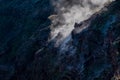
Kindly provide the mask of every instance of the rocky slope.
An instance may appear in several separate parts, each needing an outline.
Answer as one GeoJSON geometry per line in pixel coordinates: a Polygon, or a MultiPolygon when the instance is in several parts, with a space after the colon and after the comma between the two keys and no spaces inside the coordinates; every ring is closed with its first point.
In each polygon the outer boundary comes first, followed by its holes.
{"type": "MultiPolygon", "coordinates": [[[[117,0],[106,6],[100,11],[94,14],[88,19],[80,23],[75,23],[74,28],[74,29],[71,33],[71,39],[68,45],[68,47],[74,47],[70,48],[62,54],[59,50],[61,48],[54,46],[54,41],[48,43],[47,41],[50,33],[50,30],[48,26],[50,25],[50,21],[48,17],[53,11],[53,7],[49,1],[47,0],[43,0],[45,1],[40,0],[32,1],[34,0],[26,1],[28,0],[22,1],[19,0],[13,1],[6,0],[5,2],[1,0],[0,11],[0,18],[1,16],[0,23],[0,58],[0,80],[119,80],[120,78],[120,4],[119,6],[120,2],[119,0],[117,0]],[[75,53],[72,48],[76,49],[75,53]],[[7,3],[7,6],[3,5],[7,3]],[[9,15],[8,13],[9,10],[9,15]]],[[[60,35],[58,35],[58,39],[60,35]]]]}

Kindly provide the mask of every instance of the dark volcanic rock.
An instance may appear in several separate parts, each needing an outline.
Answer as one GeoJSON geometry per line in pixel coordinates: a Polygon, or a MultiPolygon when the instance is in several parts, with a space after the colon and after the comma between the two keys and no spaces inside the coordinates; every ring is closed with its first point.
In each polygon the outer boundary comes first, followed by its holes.
{"type": "Polygon", "coordinates": [[[0,76],[1,80],[10,80],[10,79],[12,76],[12,74],[13,76],[15,71],[13,66],[7,65],[0,65],[0,76]]]}
{"type": "MultiPolygon", "coordinates": [[[[69,51],[68,50],[68,54],[60,55],[57,49],[50,45],[49,45],[43,49],[38,51],[36,55],[35,59],[31,65],[29,66],[25,72],[25,73],[29,72],[31,73],[26,74],[26,77],[31,79],[39,80],[112,80],[110,79],[117,80],[115,79],[119,80],[120,72],[119,74],[120,58],[120,50],[119,52],[120,46],[120,23],[120,14],[119,16],[120,10],[120,5],[119,7],[120,1],[116,1],[107,6],[106,5],[107,10],[104,10],[104,9],[99,12],[94,14],[90,19],[86,20],[79,24],[75,24],[75,28],[71,34],[72,34],[73,42],[73,47],[74,45],[77,49],[76,53],[72,54],[74,55],[69,55],[69,51]],[[85,28],[84,29],[81,33],[81,28],[85,28]],[[29,78],[28,76],[28,75],[32,75],[29,78]]],[[[21,75],[24,76],[25,74],[21,75]]]]}
{"type": "MultiPolygon", "coordinates": [[[[107,7],[108,9],[107,11],[103,11],[100,13],[95,14],[95,16],[93,20],[91,22],[88,28],[84,30],[80,33],[73,33],[73,40],[75,40],[74,43],[75,44],[77,45],[78,52],[75,54],[79,54],[80,57],[77,58],[79,58],[81,63],[80,65],[83,65],[82,72],[79,74],[82,74],[81,77],[82,80],[111,80],[111,78],[115,75],[117,68],[118,70],[120,65],[119,62],[119,42],[120,44],[119,40],[116,44],[117,37],[118,39],[120,36],[120,19],[119,13],[120,15],[120,7],[118,3],[120,3],[119,0],[117,3],[117,1],[111,4],[111,5],[107,7]],[[78,44],[76,44],[76,41],[78,41],[78,44]],[[81,61],[81,55],[83,59],[81,61]]],[[[82,26],[79,26],[79,30],[81,27],[82,26]]],[[[120,75],[120,74],[116,74],[119,75],[120,75]]],[[[117,78],[116,80],[118,80],[117,78]]],[[[78,28],[77,29],[78,31],[78,28]]]]}
{"type": "Polygon", "coordinates": [[[23,72],[25,71],[27,66],[33,62],[35,53],[36,51],[45,46],[47,40],[50,32],[49,26],[51,22],[48,18],[52,13],[53,12],[53,8],[49,0],[0,0],[0,65],[7,65],[7,66],[0,67],[0,80],[20,80],[18,79],[24,80],[28,80],[23,77],[20,76],[25,73],[23,72]],[[12,69],[11,70],[11,65],[12,67],[12,69]]]}
{"type": "MultiPolygon", "coordinates": [[[[48,26],[51,24],[50,20],[48,20],[48,16],[52,14],[53,10],[53,8],[50,3],[49,0],[0,0],[0,80],[109,80],[113,79],[114,80],[119,80],[120,78],[120,4],[119,6],[120,2],[119,0],[117,0],[104,8],[100,11],[96,13],[87,20],[86,20],[79,24],[76,23],[74,29],[71,34],[72,34],[72,43],[70,44],[76,48],[76,52],[75,53],[71,55],[69,50],[66,54],[63,54],[63,55],[58,52],[58,48],[53,46],[54,42],[48,43],[47,42],[49,36],[50,30],[48,26]]],[[[59,38],[58,39],[62,36],[61,33],[55,38],[59,38]]]]}

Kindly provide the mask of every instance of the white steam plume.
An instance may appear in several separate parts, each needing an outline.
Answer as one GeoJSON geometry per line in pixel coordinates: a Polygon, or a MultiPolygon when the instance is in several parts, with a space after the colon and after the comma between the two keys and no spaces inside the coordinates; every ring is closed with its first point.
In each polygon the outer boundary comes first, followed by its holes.
{"type": "Polygon", "coordinates": [[[100,9],[104,7],[104,5],[113,1],[114,0],[52,0],[52,3],[55,8],[56,13],[57,13],[56,15],[52,15],[49,17],[52,21],[51,29],[51,33],[50,40],[54,41],[55,42],[55,46],[57,47],[61,45],[61,50],[66,50],[66,48],[70,47],[68,46],[67,45],[71,39],[71,32],[74,28],[74,24],[77,23],[79,23],[87,19],[96,12],[100,10],[100,9]]]}

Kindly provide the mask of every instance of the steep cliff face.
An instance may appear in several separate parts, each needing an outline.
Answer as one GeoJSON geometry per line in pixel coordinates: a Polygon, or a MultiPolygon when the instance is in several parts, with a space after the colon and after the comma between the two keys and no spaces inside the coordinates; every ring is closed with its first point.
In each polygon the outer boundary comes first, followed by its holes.
{"type": "MultiPolygon", "coordinates": [[[[119,62],[120,56],[119,52],[120,44],[120,31],[120,14],[120,7],[119,5],[120,1],[116,1],[106,6],[101,10],[98,12],[94,14],[88,19],[82,22],[77,24],[78,23],[75,24],[74,29],[71,34],[72,34],[72,39],[66,44],[70,47],[69,48],[66,52],[63,53],[59,52],[59,48],[60,47],[56,48],[57,47],[52,45],[54,47],[51,49],[47,49],[49,53],[44,52],[47,56],[44,56],[45,62],[39,63],[44,65],[42,68],[43,72],[43,76],[47,76],[48,79],[54,80],[111,80],[111,79],[115,80],[119,80],[120,72],[119,73],[120,60],[119,62]],[[76,50],[76,52],[72,51],[75,50],[72,48],[71,50],[71,46],[75,48],[76,50]],[[46,62],[46,59],[48,59],[48,62],[46,62]],[[46,54],[48,54],[51,53],[49,56],[46,54]]],[[[43,56],[38,59],[43,60],[43,56]]],[[[43,52],[39,53],[42,54],[42,53],[43,52]]],[[[46,80],[44,77],[43,78],[46,80]]],[[[50,46],[51,47],[51,43],[50,46]]]]}
{"type": "Polygon", "coordinates": [[[79,52],[75,53],[79,55],[79,59],[81,67],[82,65],[82,69],[79,70],[83,71],[79,74],[82,74],[82,79],[85,80],[101,79],[102,80],[110,80],[113,76],[117,69],[119,69],[119,44],[120,34],[119,29],[120,31],[120,24],[119,26],[120,20],[119,14],[120,6],[118,5],[119,1],[118,3],[114,2],[114,3],[107,7],[106,6],[107,10],[101,12],[101,11],[93,15],[90,20],[91,20],[91,22],[88,28],[79,33],[74,33],[81,28],[83,24],[74,29],[73,34],[73,45],[74,43],[77,48],[77,51],[79,52]],[[81,57],[82,55],[82,59],[80,59],[81,57]],[[77,40],[77,45],[76,43],[77,40]]]}
{"type": "MultiPolygon", "coordinates": [[[[97,3],[104,4],[105,0],[102,2],[94,2],[94,0],[85,0],[82,2],[80,2],[82,7],[81,10],[90,8],[94,13],[89,14],[89,17],[84,15],[86,17],[78,16],[83,18],[74,22],[74,21],[79,18],[75,17],[73,21],[71,16],[67,16],[67,14],[72,15],[76,11],[78,11],[78,9],[70,13],[66,12],[64,15],[65,8],[62,13],[57,11],[55,7],[54,9],[58,14],[50,16],[53,12],[53,7],[58,4],[53,0],[51,1],[55,3],[52,3],[47,0],[37,0],[33,1],[33,0],[28,1],[24,0],[17,0],[13,1],[7,0],[6,1],[0,0],[0,18],[1,16],[0,23],[0,37],[0,80],[119,80],[120,78],[120,5],[120,1],[117,0],[109,4],[104,7],[97,3]],[[95,10],[99,8],[100,12],[95,10]],[[87,4],[86,8],[83,4],[87,4]],[[66,23],[63,22],[68,22],[68,26],[66,23]],[[49,19],[52,19],[51,23],[49,19]],[[72,28],[69,25],[73,25],[72,28]],[[94,5],[90,7],[91,4],[94,5]],[[70,17],[70,19],[66,19],[70,17]],[[64,27],[67,26],[67,28],[64,27]],[[3,4],[8,4],[6,5],[3,4]],[[62,32],[63,29],[63,34],[62,32]]],[[[80,0],[71,2],[71,5],[68,0],[61,0],[60,3],[63,1],[65,3],[62,5],[68,9],[73,10],[81,7],[75,6],[73,8],[73,4],[78,5],[80,0]],[[70,4],[70,6],[67,5],[70,4]]],[[[62,6],[56,6],[59,11],[62,6]]]]}

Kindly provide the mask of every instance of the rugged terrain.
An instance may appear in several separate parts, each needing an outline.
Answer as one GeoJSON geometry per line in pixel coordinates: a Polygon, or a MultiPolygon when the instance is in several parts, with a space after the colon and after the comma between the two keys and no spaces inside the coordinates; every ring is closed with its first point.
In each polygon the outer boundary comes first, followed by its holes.
{"type": "MultiPolygon", "coordinates": [[[[94,14],[89,18],[79,23],[75,23],[74,28],[71,33],[71,39],[67,44],[67,50],[64,52],[59,51],[61,46],[54,46],[55,42],[54,40],[50,41],[48,41],[50,34],[51,29],[49,26],[53,23],[47,18],[54,13],[54,8],[50,1],[48,0],[11,0],[13,1],[7,0],[0,0],[0,80],[120,80],[120,0],[117,0],[108,5],[107,5],[99,11],[94,14]]],[[[60,34],[55,38],[59,39],[61,36],[60,34]]]]}

